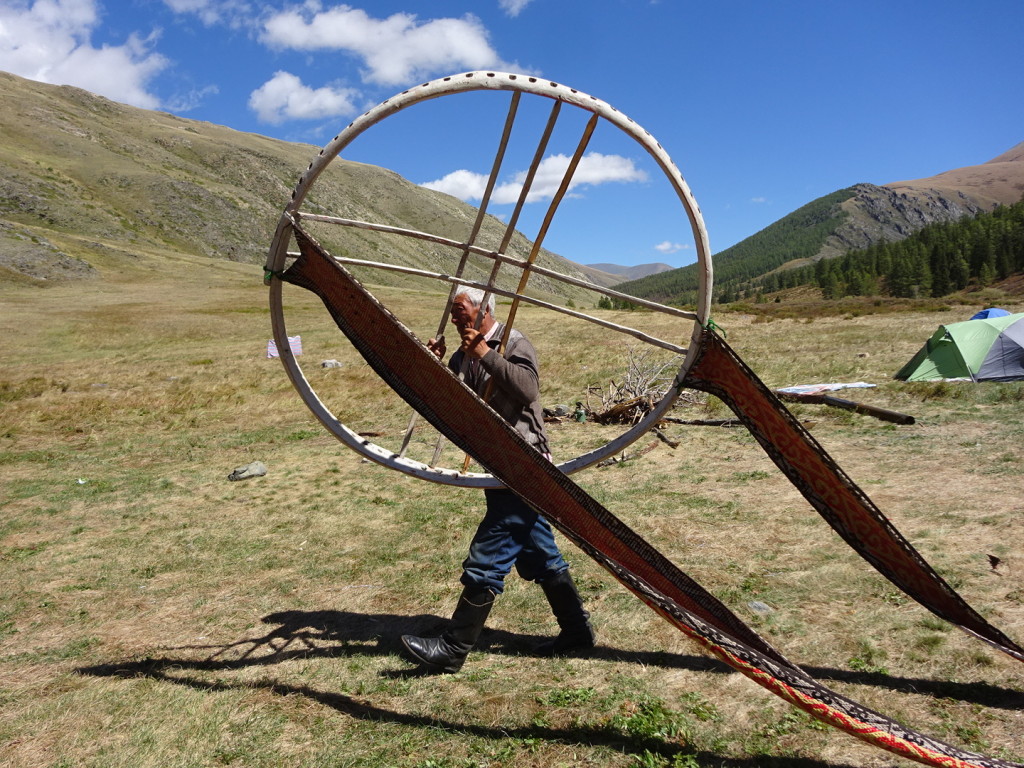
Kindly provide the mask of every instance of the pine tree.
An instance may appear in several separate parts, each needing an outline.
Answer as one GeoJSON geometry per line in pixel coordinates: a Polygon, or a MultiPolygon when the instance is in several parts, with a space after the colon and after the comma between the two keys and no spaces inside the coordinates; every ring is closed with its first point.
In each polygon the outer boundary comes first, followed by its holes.
{"type": "Polygon", "coordinates": [[[820,285],[824,298],[829,299],[836,299],[842,296],[843,285],[834,271],[829,271],[825,276],[822,283],[820,285]]]}
{"type": "Polygon", "coordinates": [[[931,296],[944,296],[951,292],[950,272],[951,274],[948,244],[938,242],[932,245],[929,264],[932,277],[931,296]]]}
{"type": "Polygon", "coordinates": [[[952,291],[957,291],[966,288],[970,280],[970,274],[968,262],[962,253],[956,253],[950,258],[949,279],[949,283],[952,291]]]}

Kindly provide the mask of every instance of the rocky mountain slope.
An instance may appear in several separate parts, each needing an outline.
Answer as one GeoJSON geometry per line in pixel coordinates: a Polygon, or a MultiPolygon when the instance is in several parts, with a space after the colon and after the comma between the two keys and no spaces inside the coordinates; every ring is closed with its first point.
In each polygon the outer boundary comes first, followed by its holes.
{"type": "Polygon", "coordinates": [[[983,164],[950,170],[928,178],[890,183],[884,186],[899,192],[927,189],[963,195],[989,206],[1000,204],[1008,205],[1019,201],[1024,194],[1024,141],[1001,155],[983,164]]]}
{"type": "MultiPolygon", "coordinates": [[[[713,257],[716,293],[743,290],[764,275],[838,256],[885,241],[899,241],[931,224],[956,220],[1019,201],[1024,193],[1024,142],[984,164],[944,172],[932,177],[878,186],[864,183],[826,195],[805,205],[761,231],[713,257]]],[[[619,288],[625,292],[666,301],[692,302],[698,283],[694,265],[622,284],[619,288]]]]}
{"type": "MultiPolygon", "coordinates": [[[[100,275],[95,266],[129,264],[140,255],[186,253],[262,265],[279,216],[299,176],[319,149],[116,103],[76,88],[41,84],[0,71],[0,279],[39,281],[100,275]]],[[[467,237],[477,210],[452,197],[426,189],[378,167],[336,159],[318,181],[306,205],[330,214],[430,232],[459,241],[467,237]]],[[[451,248],[393,236],[384,242],[379,234],[334,226],[325,244],[333,253],[442,271],[453,258],[451,248]]],[[[530,288],[540,296],[562,302],[580,298],[581,290],[535,275],[530,288]]],[[[538,263],[581,279],[591,271],[543,250],[538,263]]],[[[497,245],[504,231],[504,223],[488,216],[478,243],[497,245]]],[[[374,270],[372,281],[406,285],[411,278],[374,270]]],[[[476,258],[466,276],[485,280],[491,262],[476,258]]],[[[509,251],[525,259],[532,243],[517,233],[509,251]]],[[[618,281],[606,275],[605,285],[618,281]]]]}
{"type": "Polygon", "coordinates": [[[900,240],[930,224],[955,220],[991,210],[998,204],[980,196],[976,197],[957,190],[910,186],[910,181],[900,188],[862,184],[855,185],[853,197],[839,205],[839,212],[844,219],[827,238],[811,261],[838,256],[852,250],[862,249],[879,242],[900,240]]]}
{"type": "Polygon", "coordinates": [[[1009,205],[1018,202],[1024,195],[1024,142],[984,164],[951,170],[927,178],[889,183],[882,186],[858,184],[855,196],[840,206],[849,215],[824,244],[816,258],[827,258],[870,246],[883,240],[892,241],[901,239],[933,223],[949,221],[991,210],[1000,204],[1009,205]]]}

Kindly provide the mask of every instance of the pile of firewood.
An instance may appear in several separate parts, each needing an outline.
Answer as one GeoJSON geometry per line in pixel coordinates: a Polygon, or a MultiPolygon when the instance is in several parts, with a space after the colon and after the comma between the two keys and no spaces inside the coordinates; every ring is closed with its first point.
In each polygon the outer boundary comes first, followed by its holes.
{"type": "Polygon", "coordinates": [[[641,420],[651,409],[656,401],[650,396],[632,398],[625,400],[616,400],[614,395],[602,399],[601,408],[596,410],[590,407],[590,395],[593,388],[588,389],[587,406],[593,421],[602,424],[634,424],[641,420]]]}
{"type": "MultiPolygon", "coordinates": [[[[657,351],[648,347],[638,351],[636,347],[628,349],[627,366],[621,381],[612,380],[606,388],[595,385],[588,387],[585,407],[590,419],[601,424],[635,424],[648,414],[667,392],[682,361],[680,355],[667,359],[657,357],[657,351]]],[[[697,402],[699,394],[684,390],[678,404],[693,404],[697,402]]]]}

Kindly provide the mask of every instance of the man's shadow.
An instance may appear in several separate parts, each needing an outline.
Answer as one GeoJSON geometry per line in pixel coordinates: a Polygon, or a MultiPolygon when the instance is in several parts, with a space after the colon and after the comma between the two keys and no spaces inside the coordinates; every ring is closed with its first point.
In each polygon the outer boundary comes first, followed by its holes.
{"type": "MultiPolygon", "coordinates": [[[[171,655],[102,664],[76,669],[79,674],[104,677],[149,678],[209,691],[229,690],[256,685],[283,695],[300,694],[351,717],[468,733],[489,739],[518,738],[605,745],[639,755],[647,751],[670,758],[680,753],[693,754],[699,764],[711,763],[726,768],[784,765],[799,768],[824,768],[827,763],[809,759],[760,757],[735,761],[710,753],[694,753],[676,744],[652,737],[623,734],[604,726],[578,726],[562,729],[534,725],[517,728],[481,726],[389,711],[338,693],[270,681],[258,683],[213,682],[188,672],[225,671],[302,659],[354,656],[391,656],[399,654],[401,634],[436,635],[446,626],[446,619],[432,615],[367,614],[333,610],[276,612],[261,619],[273,628],[263,634],[220,645],[193,645],[164,649],[177,652],[171,655]]],[[[995,708],[1024,710],[1024,693],[984,683],[959,683],[890,676],[883,673],[804,666],[806,672],[816,678],[960,700],[995,708]]],[[[586,653],[586,658],[725,675],[737,673],[722,662],[708,657],[656,651],[625,650],[600,646],[586,653]]],[[[533,648],[545,638],[486,628],[476,650],[499,655],[526,657],[537,656],[533,648]]],[[[380,672],[385,677],[418,677],[426,672],[411,667],[380,672]]]]}
{"type": "MultiPolygon", "coordinates": [[[[434,615],[367,614],[333,610],[317,611],[284,611],[263,616],[262,623],[273,626],[268,632],[225,644],[211,644],[180,646],[166,650],[206,654],[201,658],[148,659],[131,663],[149,668],[164,661],[171,665],[199,670],[223,670],[275,664],[298,658],[328,658],[353,655],[376,656],[401,656],[400,635],[437,636],[445,629],[448,620],[434,615]]],[[[711,658],[700,656],[687,656],[665,652],[626,651],[600,646],[587,652],[587,657],[707,672],[732,673],[729,667],[711,658]]],[[[516,633],[487,627],[483,631],[474,651],[510,656],[540,657],[534,648],[549,637],[516,633]]],[[[127,670],[125,664],[114,663],[78,670],[87,674],[117,674],[116,669],[127,670]]],[[[389,677],[417,676],[422,671],[413,669],[381,672],[389,677]]]]}

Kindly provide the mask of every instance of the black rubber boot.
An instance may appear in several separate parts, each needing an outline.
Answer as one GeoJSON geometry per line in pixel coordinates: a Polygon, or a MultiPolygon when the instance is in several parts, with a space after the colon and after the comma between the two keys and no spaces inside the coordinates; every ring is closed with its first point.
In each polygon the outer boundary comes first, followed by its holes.
{"type": "Polygon", "coordinates": [[[469,652],[478,640],[495,599],[494,593],[485,588],[466,586],[463,591],[448,626],[439,638],[423,638],[407,635],[401,637],[402,643],[412,659],[434,672],[455,673],[461,668],[469,652]]]}
{"type": "Polygon", "coordinates": [[[557,637],[541,644],[535,649],[538,654],[548,656],[563,655],[582,650],[592,649],[595,645],[595,633],[589,621],[590,614],[585,610],[575,584],[568,570],[563,572],[540,583],[561,630],[557,637]]]}

